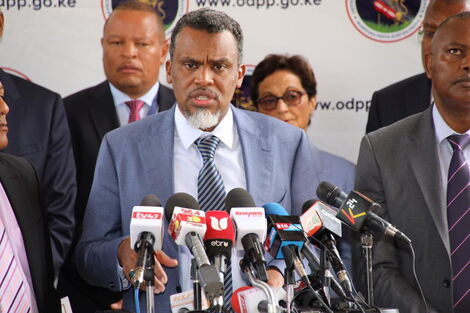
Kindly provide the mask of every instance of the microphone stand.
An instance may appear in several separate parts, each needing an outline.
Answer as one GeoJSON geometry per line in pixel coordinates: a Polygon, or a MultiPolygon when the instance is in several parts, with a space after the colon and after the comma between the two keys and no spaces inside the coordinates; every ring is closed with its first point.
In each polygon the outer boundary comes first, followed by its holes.
{"type": "Polygon", "coordinates": [[[243,272],[245,272],[252,286],[256,287],[262,290],[265,294],[267,298],[267,313],[278,313],[279,309],[278,303],[279,303],[277,296],[267,283],[258,279],[256,279],[253,270],[250,266],[249,261],[244,257],[240,262],[240,266],[243,272]]]}
{"type": "MultiPolygon", "coordinates": [[[[214,256],[214,265],[219,272],[219,276],[220,276],[222,282],[224,282],[225,275],[226,269],[227,271],[226,261],[226,257],[223,255],[218,255],[214,256]]],[[[224,305],[224,296],[222,295],[213,299],[212,304],[214,309],[213,313],[220,313],[225,312],[223,305],[224,305]]]]}
{"type": "Polygon", "coordinates": [[[194,310],[191,311],[187,310],[184,312],[189,313],[208,313],[208,311],[202,310],[202,300],[201,285],[199,279],[198,272],[198,268],[196,260],[193,258],[191,261],[191,272],[190,277],[193,282],[193,306],[194,310]]]}
{"type": "Polygon", "coordinates": [[[373,290],[372,259],[372,255],[373,237],[370,232],[366,231],[366,232],[361,233],[361,245],[363,250],[365,261],[365,274],[366,278],[367,296],[367,302],[370,306],[374,306],[373,290]]]}
{"type": "Polygon", "coordinates": [[[193,282],[193,306],[195,311],[201,310],[202,306],[201,291],[201,287],[198,275],[198,270],[196,262],[197,261],[193,258],[191,261],[191,279],[193,282]]]}
{"type": "Polygon", "coordinates": [[[148,246],[149,252],[146,261],[145,269],[144,274],[144,280],[146,283],[146,292],[147,312],[149,313],[153,313],[155,312],[154,307],[154,266],[155,264],[153,247],[150,245],[148,246]]]}

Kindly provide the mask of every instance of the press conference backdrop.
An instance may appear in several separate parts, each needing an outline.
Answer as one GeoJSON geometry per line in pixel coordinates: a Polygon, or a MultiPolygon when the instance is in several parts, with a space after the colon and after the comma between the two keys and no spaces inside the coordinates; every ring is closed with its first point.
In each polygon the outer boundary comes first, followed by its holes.
{"type": "MultiPolygon", "coordinates": [[[[245,36],[244,63],[248,65],[247,81],[255,65],[270,53],[302,54],[307,57],[314,69],[318,83],[317,107],[309,131],[310,139],[319,147],[356,162],[360,139],[364,133],[371,96],[374,91],[403,78],[422,72],[418,30],[421,25],[428,0],[185,0],[141,0],[150,3],[163,15],[168,38],[178,18],[184,13],[204,7],[222,10],[241,23],[245,36]]],[[[5,30],[0,46],[0,66],[10,72],[27,78],[65,96],[100,82],[105,79],[102,67],[100,39],[105,20],[120,0],[0,0],[0,6],[5,16],[5,30]]],[[[237,99],[243,106],[250,105],[247,96],[242,89],[237,94],[237,99]]],[[[162,69],[161,81],[167,85],[165,74],[162,69]]]]}

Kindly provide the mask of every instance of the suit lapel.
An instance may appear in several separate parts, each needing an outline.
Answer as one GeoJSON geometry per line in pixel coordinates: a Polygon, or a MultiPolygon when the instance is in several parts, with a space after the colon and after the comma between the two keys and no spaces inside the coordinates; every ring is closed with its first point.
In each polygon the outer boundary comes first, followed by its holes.
{"type": "MultiPolygon", "coordinates": [[[[38,229],[35,225],[40,218],[40,213],[38,210],[34,210],[27,205],[28,201],[22,198],[25,193],[24,189],[16,173],[16,170],[6,166],[0,156],[0,180],[7,196],[21,231],[29,264],[33,264],[42,261],[35,259],[36,256],[41,254],[36,253],[36,249],[41,248],[37,246],[36,238],[37,234],[33,232],[38,229]]],[[[33,271],[31,274],[34,275],[33,271]]]]}
{"type": "Polygon", "coordinates": [[[89,111],[90,117],[94,126],[100,141],[106,133],[120,126],[115,106],[109,86],[108,80],[95,87],[96,88],[91,95],[92,101],[91,105],[88,107],[89,111]]]}
{"type": "Polygon", "coordinates": [[[447,225],[447,218],[445,210],[446,206],[443,192],[442,180],[440,172],[440,165],[437,154],[437,150],[435,138],[435,134],[432,117],[432,111],[429,107],[422,115],[415,128],[407,138],[408,142],[406,147],[407,151],[407,156],[414,173],[415,178],[417,181],[435,225],[444,245],[449,253],[449,241],[447,225]]]}
{"type": "Polygon", "coordinates": [[[143,136],[138,145],[138,154],[146,168],[149,175],[144,175],[143,179],[148,181],[140,185],[145,186],[152,186],[150,193],[155,193],[164,203],[174,192],[173,162],[174,140],[174,117],[175,105],[171,110],[146,118],[154,120],[150,129],[150,134],[143,136]]]}
{"type": "Polygon", "coordinates": [[[175,98],[172,90],[168,88],[160,83],[160,85],[158,91],[157,99],[158,107],[158,111],[161,112],[170,109],[175,103],[175,98]]]}
{"type": "Polygon", "coordinates": [[[272,195],[273,191],[272,189],[273,161],[272,150],[271,152],[272,140],[269,130],[265,130],[262,134],[258,125],[251,117],[241,110],[232,106],[235,121],[243,153],[243,161],[245,169],[247,188],[248,192],[252,195],[255,201],[258,205],[266,201],[266,199],[275,199],[272,195]]]}

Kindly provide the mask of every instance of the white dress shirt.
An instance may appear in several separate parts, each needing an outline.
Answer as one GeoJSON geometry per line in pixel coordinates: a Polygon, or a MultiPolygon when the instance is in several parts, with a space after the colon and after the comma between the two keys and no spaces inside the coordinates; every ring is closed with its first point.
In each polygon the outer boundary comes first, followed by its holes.
{"type": "MultiPolygon", "coordinates": [[[[197,139],[201,136],[214,135],[221,140],[216,150],[214,158],[217,168],[223,179],[226,193],[232,189],[237,187],[246,189],[246,178],[242,152],[243,153],[233,115],[231,108],[213,131],[209,133],[195,128],[187,121],[177,105],[175,112],[174,155],[174,192],[186,192],[197,199],[197,183],[199,170],[202,168],[203,160],[194,142],[197,139]]],[[[192,290],[192,283],[190,279],[190,271],[192,255],[187,248],[180,246],[179,270],[181,287],[183,291],[192,290]]],[[[242,277],[242,273],[238,264],[245,253],[241,251],[237,252],[233,248],[231,261],[232,263],[232,279],[234,291],[238,288],[247,284],[242,277]]]]}

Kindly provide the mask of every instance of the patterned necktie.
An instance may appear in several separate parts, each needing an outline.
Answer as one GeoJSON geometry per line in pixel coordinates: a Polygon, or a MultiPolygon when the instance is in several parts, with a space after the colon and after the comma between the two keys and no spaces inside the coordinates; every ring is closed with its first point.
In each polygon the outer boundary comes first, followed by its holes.
{"type": "Polygon", "coordinates": [[[470,135],[452,135],[447,138],[454,151],[451,159],[448,176],[447,191],[447,209],[449,233],[453,274],[452,285],[453,283],[453,293],[454,313],[460,313],[467,312],[470,307],[470,296],[468,295],[470,284],[470,271],[468,271],[470,247],[468,239],[470,235],[470,215],[468,214],[470,207],[470,172],[469,165],[464,156],[463,150],[470,142],[470,135]]]}
{"type": "Polygon", "coordinates": [[[140,120],[140,111],[144,105],[145,103],[144,101],[140,100],[129,100],[131,101],[126,101],[125,104],[129,107],[130,111],[129,117],[128,119],[128,123],[132,123],[132,122],[140,120]]]}
{"type": "Polygon", "coordinates": [[[2,220],[0,218],[0,312],[10,313],[27,313],[31,311],[31,305],[30,300],[27,296],[27,291],[24,284],[26,284],[21,273],[20,265],[14,255],[12,247],[2,220]]]}
{"type": "MultiPolygon", "coordinates": [[[[198,179],[198,199],[200,207],[205,211],[216,210],[224,210],[224,203],[226,195],[222,178],[216,167],[214,160],[215,152],[220,141],[220,139],[212,135],[206,137],[197,139],[195,143],[203,159],[203,166],[199,172],[198,179]]],[[[232,274],[230,260],[228,260],[228,263],[224,278],[224,307],[231,313],[231,309],[230,302],[233,290],[232,281],[232,274]]]]}

